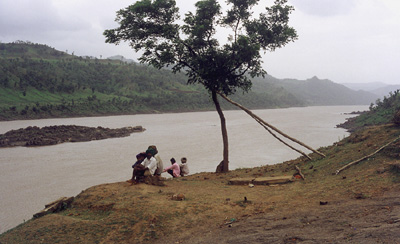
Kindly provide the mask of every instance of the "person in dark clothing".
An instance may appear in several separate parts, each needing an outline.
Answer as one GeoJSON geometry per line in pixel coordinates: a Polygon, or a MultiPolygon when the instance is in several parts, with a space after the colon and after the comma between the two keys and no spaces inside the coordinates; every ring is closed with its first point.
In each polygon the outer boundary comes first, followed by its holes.
{"type": "Polygon", "coordinates": [[[146,153],[144,152],[142,152],[136,155],[136,157],[137,160],[132,166],[133,169],[132,178],[126,181],[129,183],[134,183],[135,181],[135,175],[136,173],[135,168],[136,168],[143,162],[146,157],[146,153]]]}

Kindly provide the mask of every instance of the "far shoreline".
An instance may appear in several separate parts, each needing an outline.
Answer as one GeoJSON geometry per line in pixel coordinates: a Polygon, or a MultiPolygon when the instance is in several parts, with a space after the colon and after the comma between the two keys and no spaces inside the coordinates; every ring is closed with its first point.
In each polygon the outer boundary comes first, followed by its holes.
{"type": "MultiPolygon", "coordinates": [[[[134,113],[130,112],[126,113],[123,112],[119,113],[101,113],[81,115],[51,116],[42,116],[27,118],[22,118],[18,117],[12,118],[0,118],[0,123],[3,122],[19,121],[34,120],[58,119],[82,118],[87,117],[104,117],[121,116],[138,115],[161,114],[175,114],[186,113],[205,112],[209,112],[216,111],[213,109],[185,110],[158,111],[157,110],[141,112],[134,113]]],[[[257,110],[267,110],[295,108],[319,107],[324,107],[347,106],[368,106],[367,104],[363,105],[364,104],[357,104],[353,105],[317,105],[299,106],[281,107],[259,108],[251,108],[250,110],[256,111],[257,110]]],[[[355,111],[346,114],[352,115],[356,115],[362,113],[362,111],[355,111]]],[[[229,109],[225,109],[222,111],[233,111],[242,110],[239,108],[233,108],[229,109]]]]}

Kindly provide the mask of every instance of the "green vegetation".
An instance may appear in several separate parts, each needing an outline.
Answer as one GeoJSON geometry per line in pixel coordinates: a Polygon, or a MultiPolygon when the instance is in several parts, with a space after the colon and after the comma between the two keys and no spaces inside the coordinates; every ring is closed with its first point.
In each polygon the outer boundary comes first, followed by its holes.
{"type": "MultiPolygon", "coordinates": [[[[214,107],[207,92],[199,85],[187,86],[187,77],[182,74],[173,74],[170,70],[164,69],[160,70],[135,63],[126,63],[118,60],[83,58],[58,51],[45,45],[22,42],[5,44],[0,42],[0,120],[25,119],[39,118],[123,114],[212,110],[214,107]]],[[[252,91],[246,94],[237,94],[232,98],[251,108],[269,108],[299,106],[305,105],[302,101],[286,91],[272,84],[264,84],[262,91],[252,91]]],[[[229,105],[223,103],[222,106],[226,109],[232,109],[229,105]]]]}
{"type": "Polygon", "coordinates": [[[364,126],[379,125],[391,123],[400,124],[400,97],[399,90],[394,92],[390,92],[388,97],[384,96],[383,100],[377,99],[375,103],[371,103],[370,108],[369,106],[369,111],[362,113],[361,115],[354,118],[350,119],[340,126],[348,129],[355,130],[364,126]]]}
{"type": "MultiPolygon", "coordinates": [[[[127,63],[120,60],[100,59],[70,55],[45,45],[19,41],[14,43],[0,43],[0,120],[30,119],[59,117],[130,114],[164,112],[202,111],[215,109],[208,92],[200,85],[187,85],[188,77],[183,74],[173,74],[171,70],[154,68],[134,63],[127,63]]],[[[369,104],[377,98],[370,94],[352,91],[330,81],[314,79],[304,81],[298,80],[280,80],[268,75],[263,78],[256,78],[252,79],[253,86],[249,92],[243,94],[239,92],[230,96],[231,99],[251,109],[259,109],[289,107],[313,105],[342,105],[369,104]],[[313,85],[318,85],[318,89],[312,89],[313,85]]],[[[221,106],[225,109],[236,109],[231,105],[221,100],[221,106]]]]}

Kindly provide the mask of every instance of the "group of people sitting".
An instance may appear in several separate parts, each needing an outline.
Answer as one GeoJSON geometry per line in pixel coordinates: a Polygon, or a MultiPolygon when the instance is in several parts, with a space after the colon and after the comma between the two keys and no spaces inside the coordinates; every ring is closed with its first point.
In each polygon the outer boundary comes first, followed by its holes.
{"type": "Polygon", "coordinates": [[[164,169],[163,164],[160,155],[159,157],[158,151],[155,145],[150,145],[146,151],[147,152],[142,152],[136,155],[137,161],[132,165],[133,171],[131,180],[126,181],[132,184],[136,184],[142,182],[143,182],[144,178],[148,176],[153,176],[160,177],[162,173],[167,172],[173,177],[178,177],[185,176],[189,174],[189,169],[187,165],[187,160],[185,157],[181,158],[181,162],[179,165],[173,157],[170,161],[172,165],[164,169]]]}
{"type": "Polygon", "coordinates": [[[163,170],[163,172],[167,172],[173,177],[180,177],[185,176],[189,174],[189,170],[186,157],[182,157],[184,158],[181,158],[181,162],[179,165],[174,158],[172,158],[170,159],[171,165],[163,170]]]}

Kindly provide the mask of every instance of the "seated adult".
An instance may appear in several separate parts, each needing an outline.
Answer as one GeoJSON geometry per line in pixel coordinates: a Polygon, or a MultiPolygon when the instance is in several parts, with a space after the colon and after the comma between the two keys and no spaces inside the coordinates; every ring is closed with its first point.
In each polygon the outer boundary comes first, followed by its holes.
{"type": "Polygon", "coordinates": [[[147,148],[150,149],[154,150],[152,152],[154,153],[153,156],[156,159],[157,163],[157,168],[155,174],[156,175],[160,176],[163,171],[163,162],[159,154],[156,146],[155,145],[151,145],[147,148]]]}
{"type": "Polygon", "coordinates": [[[189,173],[189,169],[187,163],[187,159],[186,157],[182,157],[181,159],[181,163],[179,164],[180,168],[180,175],[183,176],[187,176],[189,173]]]}
{"type": "Polygon", "coordinates": [[[168,172],[172,177],[177,178],[175,177],[180,177],[180,167],[174,158],[171,158],[171,166],[164,169],[163,172],[168,172]]]}
{"type": "Polygon", "coordinates": [[[141,164],[137,165],[134,169],[135,183],[139,183],[145,176],[153,176],[155,173],[157,166],[157,162],[155,158],[154,159],[152,150],[148,149],[146,152],[146,157],[141,164]]]}

